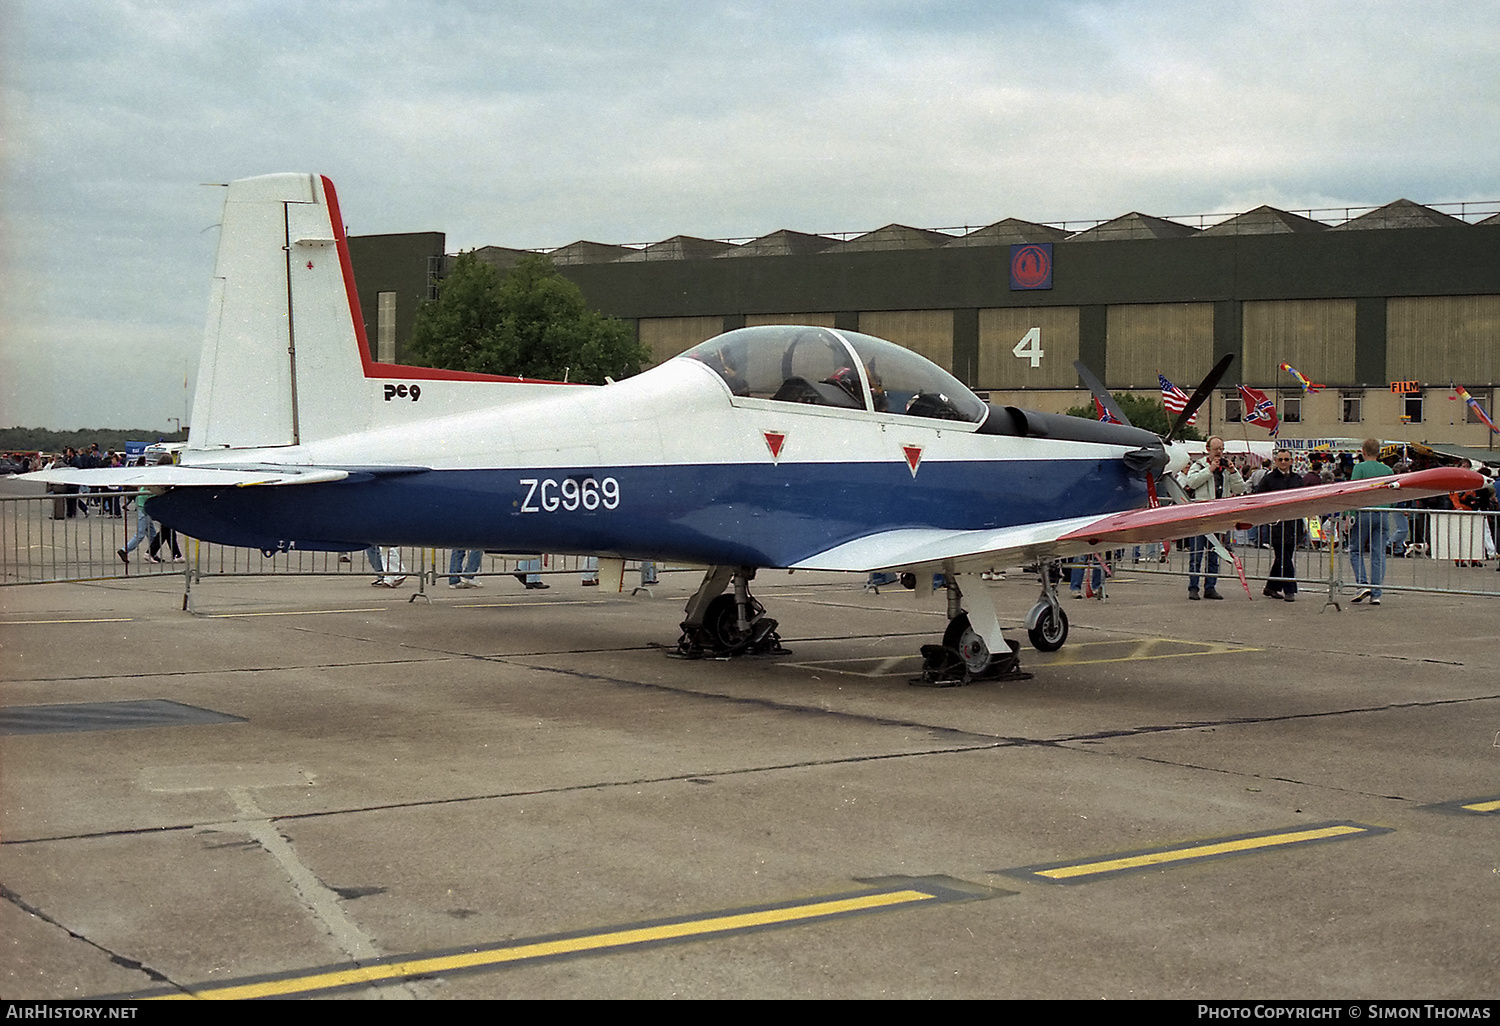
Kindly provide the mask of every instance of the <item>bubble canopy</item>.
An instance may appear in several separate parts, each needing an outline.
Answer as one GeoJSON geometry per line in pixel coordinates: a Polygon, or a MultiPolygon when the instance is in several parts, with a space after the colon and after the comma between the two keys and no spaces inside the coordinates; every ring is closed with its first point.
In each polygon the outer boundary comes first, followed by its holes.
{"type": "Polygon", "coordinates": [[[981,424],[989,412],[987,405],[957,379],[928,360],[894,343],[859,333],[816,326],[762,326],[734,330],[711,339],[681,354],[701,362],[719,374],[734,396],[981,424]]]}

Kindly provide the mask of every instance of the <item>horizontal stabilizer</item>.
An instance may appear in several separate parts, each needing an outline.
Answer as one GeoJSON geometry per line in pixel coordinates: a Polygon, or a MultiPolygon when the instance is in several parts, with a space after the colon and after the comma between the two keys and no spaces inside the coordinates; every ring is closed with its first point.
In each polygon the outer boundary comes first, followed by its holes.
{"type": "Polygon", "coordinates": [[[163,464],[158,466],[91,469],[83,470],[65,466],[23,475],[12,475],[13,479],[43,483],[86,486],[93,489],[116,488],[229,487],[328,483],[344,480],[351,472],[341,469],[280,467],[227,469],[163,464]]]}

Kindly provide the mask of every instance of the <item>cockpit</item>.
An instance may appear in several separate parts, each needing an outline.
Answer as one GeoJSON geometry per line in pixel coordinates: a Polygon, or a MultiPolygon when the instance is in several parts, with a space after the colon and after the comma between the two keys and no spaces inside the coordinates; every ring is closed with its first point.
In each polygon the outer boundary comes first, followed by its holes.
{"type": "Polygon", "coordinates": [[[717,336],[683,353],[684,357],[700,361],[718,374],[735,396],[973,423],[983,423],[989,407],[957,379],[928,360],[894,343],[854,332],[821,327],[783,325],[743,328],[717,336]]]}

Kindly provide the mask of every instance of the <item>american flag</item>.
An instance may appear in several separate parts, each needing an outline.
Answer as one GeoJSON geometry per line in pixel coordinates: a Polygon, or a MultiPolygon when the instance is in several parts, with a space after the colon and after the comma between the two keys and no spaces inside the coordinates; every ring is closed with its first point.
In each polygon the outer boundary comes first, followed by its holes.
{"type": "MultiPolygon", "coordinates": [[[[1189,395],[1185,393],[1162,375],[1158,372],[1158,376],[1164,404],[1167,410],[1174,415],[1179,415],[1185,410],[1190,399],[1189,395]]],[[[1189,425],[1195,424],[1197,416],[1197,410],[1188,420],[1189,425]]]]}
{"type": "Polygon", "coordinates": [[[1279,424],[1274,401],[1263,392],[1240,384],[1238,388],[1243,406],[1243,421],[1248,422],[1259,423],[1267,428],[1272,438],[1276,437],[1279,431],[1279,424]]]}

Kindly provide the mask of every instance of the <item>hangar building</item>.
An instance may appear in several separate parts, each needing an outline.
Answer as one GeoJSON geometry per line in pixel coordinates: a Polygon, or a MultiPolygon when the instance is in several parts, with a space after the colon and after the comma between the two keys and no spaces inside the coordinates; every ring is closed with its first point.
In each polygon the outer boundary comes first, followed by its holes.
{"type": "MultiPolygon", "coordinates": [[[[1080,230],[1008,219],[962,234],[894,225],[846,238],[781,230],[753,240],[721,241],[678,236],[642,247],[580,241],[549,252],[561,271],[580,286],[590,307],[632,323],[659,362],[727,329],[767,323],[810,323],[856,330],[895,341],[932,359],[993,401],[1057,412],[1089,402],[1072,364],[1080,358],[1113,390],[1159,396],[1158,372],[1189,392],[1224,353],[1237,357],[1199,429],[1262,441],[1266,430],[1242,423],[1236,383],[1262,389],[1276,401],[1284,438],[1315,440],[1367,436],[1500,448],[1500,442],[1463,402],[1449,400],[1457,383],[1493,413],[1500,377],[1500,203],[1424,206],[1401,199],[1375,209],[1295,213],[1264,207],[1227,218],[1164,219],[1133,212],[1080,230]],[[1282,362],[1327,388],[1305,396],[1282,362]]],[[[421,301],[435,296],[445,264],[442,232],[351,237],[351,252],[373,356],[398,363],[421,301]]],[[[476,252],[503,270],[532,251],[492,246],[476,252]]]]}

